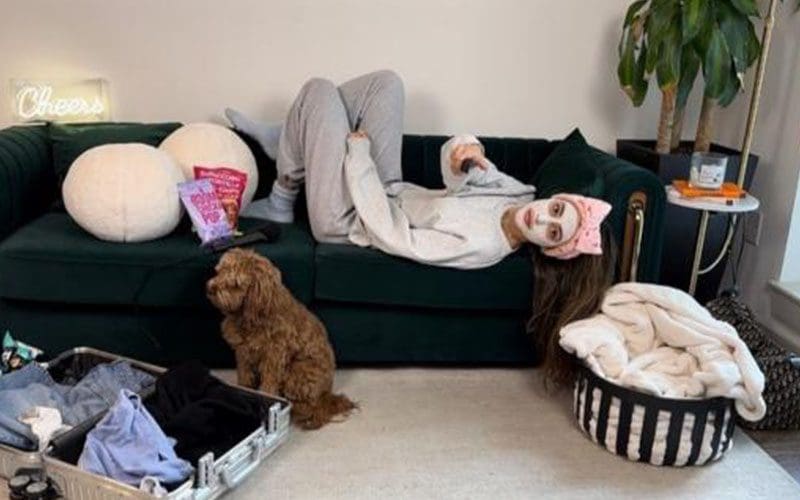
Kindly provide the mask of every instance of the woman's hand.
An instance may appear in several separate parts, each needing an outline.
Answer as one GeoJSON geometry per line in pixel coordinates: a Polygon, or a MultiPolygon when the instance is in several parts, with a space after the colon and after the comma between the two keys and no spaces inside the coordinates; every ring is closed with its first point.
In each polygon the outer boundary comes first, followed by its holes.
{"type": "Polygon", "coordinates": [[[368,137],[367,133],[362,130],[356,130],[358,131],[353,131],[348,134],[348,138],[351,139],[367,139],[368,137]]]}
{"type": "Polygon", "coordinates": [[[450,154],[450,168],[455,175],[460,175],[464,174],[461,170],[462,163],[466,160],[471,160],[475,163],[477,167],[483,170],[487,170],[487,164],[488,160],[484,156],[482,147],[478,144],[461,144],[453,148],[450,154]]]}
{"type": "Polygon", "coordinates": [[[369,155],[370,147],[370,141],[368,135],[362,129],[348,133],[346,143],[348,154],[352,154],[356,151],[362,151],[369,155]]]}

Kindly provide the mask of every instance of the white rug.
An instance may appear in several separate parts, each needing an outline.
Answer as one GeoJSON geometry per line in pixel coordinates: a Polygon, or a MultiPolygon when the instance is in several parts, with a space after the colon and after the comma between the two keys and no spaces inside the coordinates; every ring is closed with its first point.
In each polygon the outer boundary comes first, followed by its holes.
{"type": "Polygon", "coordinates": [[[676,469],[632,463],[612,455],[588,440],[577,428],[572,417],[570,395],[565,393],[555,398],[544,392],[537,371],[489,369],[360,369],[339,371],[336,387],[361,403],[362,410],[345,422],[311,432],[294,431],[287,442],[264,466],[227,498],[246,499],[373,499],[396,498],[476,499],[557,498],[762,498],[779,499],[800,498],[800,486],[743,432],[736,431],[733,449],[720,461],[710,466],[676,469]]]}

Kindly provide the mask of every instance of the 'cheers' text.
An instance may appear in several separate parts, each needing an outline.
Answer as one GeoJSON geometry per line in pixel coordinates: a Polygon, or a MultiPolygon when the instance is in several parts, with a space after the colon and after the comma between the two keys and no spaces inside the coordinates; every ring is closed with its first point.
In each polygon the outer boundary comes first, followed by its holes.
{"type": "Polygon", "coordinates": [[[87,116],[100,115],[106,110],[101,98],[95,97],[90,101],[81,97],[65,98],[53,98],[53,88],[46,85],[33,85],[19,88],[16,98],[18,116],[24,120],[52,116],[58,117],[69,116],[87,116]]]}

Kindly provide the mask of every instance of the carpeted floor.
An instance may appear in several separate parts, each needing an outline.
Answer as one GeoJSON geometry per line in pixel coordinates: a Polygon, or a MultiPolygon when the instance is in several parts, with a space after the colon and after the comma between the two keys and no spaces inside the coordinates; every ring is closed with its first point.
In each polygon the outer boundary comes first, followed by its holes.
{"type": "Polygon", "coordinates": [[[800,498],[800,486],[743,432],[737,431],[733,451],[713,466],[681,469],[661,468],[627,462],[601,449],[581,434],[572,421],[570,394],[552,397],[543,392],[536,370],[467,369],[398,369],[368,370],[341,370],[337,375],[337,387],[361,403],[362,410],[345,422],[313,432],[295,431],[287,442],[258,472],[227,498],[245,499],[276,498],[284,499],[465,498],[475,499],[554,498],[800,498]]]}
{"type": "MultiPolygon", "coordinates": [[[[800,486],[743,432],[737,430],[734,447],[722,460],[710,466],[681,469],[661,468],[628,462],[604,451],[581,434],[572,420],[570,394],[553,397],[544,392],[536,370],[469,369],[356,369],[337,372],[337,387],[361,403],[362,410],[343,422],[313,432],[293,431],[288,442],[226,499],[441,499],[614,498],[678,499],[682,498],[800,499],[800,486]]],[[[0,497],[6,498],[5,484],[0,484],[0,497]]],[[[221,372],[223,378],[233,379],[233,372],[221,372]]]]}

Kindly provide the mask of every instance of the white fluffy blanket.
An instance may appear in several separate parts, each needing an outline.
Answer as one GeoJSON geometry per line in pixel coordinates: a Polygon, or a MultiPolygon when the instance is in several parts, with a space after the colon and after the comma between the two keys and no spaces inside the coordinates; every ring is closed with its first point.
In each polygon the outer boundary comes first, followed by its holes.
{"type": "Polygon", "coordinates": [[[753,421],[761,419],[767,408],[763,399],[764,377],[749,350],[731,325],[713,318],[709,312],[685,292],[665,286],[636,283],[622,283],[612,287],[606,294],[599,315],[572,323],[560,331],[560,346],[584,360],[594,372],[616,384],[663,397],[678,398],[702,398],[722,396],[734,399],[738,413],[745,419],[753,421]]]}

